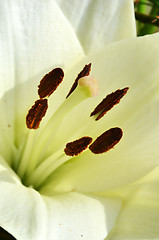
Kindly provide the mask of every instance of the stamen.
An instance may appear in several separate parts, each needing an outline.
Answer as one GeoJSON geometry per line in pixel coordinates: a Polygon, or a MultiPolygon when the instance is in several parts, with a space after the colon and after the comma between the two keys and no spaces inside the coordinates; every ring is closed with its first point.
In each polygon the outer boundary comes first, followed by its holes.
{"type": "Polygon", "coordinates": [[[52,143],[57,140],[56,139],[56,132],[57,132],[60,125],[63,120],[70,112],[71,111],[83,101],[90,97],[91,97],[91,93],[88,87],[77,86],[76,90],[71,94],[69,98],[65,99],[65,100],[56,111],[49,120],[46,125],[44,129],[41,129],[35,144],[29,161],[30,163],[27,168],[27,175],[29,175],[33,172],[36,167],[36,165],[44,160],[44,155],[45,155],[49,156],[52,152],[52,143]],[[42,153],[38,150],[41,149],[42,153]]]}
{"type": "Polygon", "coordinates": [[[72,86],[67,96],[65,97],[68,98],[71,93],[75,90],[78,84],[78,80],[83,77],[86,76],[88,76],[91,70],[91,63],[87,65],[85,65],[85,66],[81,72],[80,72],[75,80],[75,81],[72,86]]]}
{"type": "Polygon", "coordinates": [[[113,128],[112,128],[105,132],[96,139],[89,147],[89,148],[92,152],[96,154],[100,154],[106,152],[112,148],[119,142],[122,137],[123,133],[121,129],[117,127],[113,128]]]}
{"type": "Polygon", "coordinates": [[[64,76],[64,73],[62,69],[60,68],[56,68],[54,69],[44,76],[40,82],[39,87],[38,85],[39,90],[38,88],[38,93],[40,98],[45,98],[46,96],[50,96],[56,89],[62,81],[64,76]]]}
{"type": "Polygon", "coordinates": [[[92,141],[92,138],[90,137],[83,137],[79,139],[72,142],[70,142],[66,144],[66,149],[65,147],[64,152],[67,154],[65,155],[74,156],[80,154],[81,152],[85,150],[92,141]]]}
{"type": "Polygon", "coordinates": [[[97,106],[91,114],[90,116],[91,116],[95,115],[99,113],[98,117],[95,119],[98,120],[102,117],[112,108],[113,108],[113,106],[119,103],[121,98],[126,94],[129,88],[127,86],[126,88],[119,90],[121,89],[119,89],[112,93],[106,96],[106,98],[104,98],[102,102],[98,105],[97,106]]]}
{"type": "Polygon", "coordinates": [[[29,110],[27,115],[26,118],[26,124],[29,129],[37,129],[39,126],[42,119],[45,115],[48,107],[47,100],[48,99],[40,99],[38,100],[37,100],[30,110],[29,110]]]}

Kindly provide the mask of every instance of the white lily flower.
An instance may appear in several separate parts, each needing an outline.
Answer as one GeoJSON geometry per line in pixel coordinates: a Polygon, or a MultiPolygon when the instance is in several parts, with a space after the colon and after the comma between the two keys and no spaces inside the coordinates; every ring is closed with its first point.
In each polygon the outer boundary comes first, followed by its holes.
{"type": "Polygon", "coordinates": [[[125,38],[135,37],[135,23],[133,13],[133,1],[122,0],[92,1],[55,1],[51,0],[43,1],[6,0],[0,2],[1,15],[0,36],[1,55],[0,82],[1,96],[0,107],[1,111],[0,126],[1,135],[0,140],[0,226],[10,233],[18,240],[37,240],[50,239],[59,240],[72,239],[103,240],[114,226],[121,208],[123,197],[119,192],[125,185],[132,184],[145,175],[158,165],[158,149],[156,140],[158,127],[157,119],[158,93],[158,56],[159,52],[158,45],[159,35],[120,41],[125,38]],[[49,107],[46,115],[40,124],[39,129],[26,129],[25,118],[29,109],[39,97],[37,93],[37,87],[41,78],[52,69],[59,67],[64,68],[65,78],[57,90],[49,98],[49,107]],[[64,152],[66,144],[85,136],[89,136],[94,140],[105,131],[117,127],[123,131],[123,136],[120,142],[112,149],[106,153],[100,154],[93,154],[94,147],[90,147],[76,157],[69,156],[64,152]],[[125,87],[131,88],[124,98],[107,115],[97,121],[90,114],[96,106],[105,96],[125,87]],[[65,100],[74,79],[84,66],[92,62],[92,71],[93,77],[82,79],[75,91],[65,100]],[[90,95],[96,95],[96,78],[99,82],[99,95],[94,98],[90,95]],[[88,91],[90,79],[93,83],[88,91]],[[147,52],[150,47],[152,52],[147,52]]]}

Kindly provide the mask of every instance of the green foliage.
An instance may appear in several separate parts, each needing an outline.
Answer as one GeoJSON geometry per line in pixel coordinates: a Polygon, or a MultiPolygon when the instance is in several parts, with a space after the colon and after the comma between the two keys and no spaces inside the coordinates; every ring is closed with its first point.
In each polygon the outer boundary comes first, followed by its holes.
{"type": "Polygon", "coordinates": [[[137,30],[138,36],[142,36],[147,34],[151,34],[159,31],[159,0],[137,0],[134,2],[135,8],[135,14],[137,22],[137,30]]]}
{"type": "Polygon", "coordinates": [[[149,0],[150,2],[154,4],[158,9],[159,7],[159,0],[149,0]]]}

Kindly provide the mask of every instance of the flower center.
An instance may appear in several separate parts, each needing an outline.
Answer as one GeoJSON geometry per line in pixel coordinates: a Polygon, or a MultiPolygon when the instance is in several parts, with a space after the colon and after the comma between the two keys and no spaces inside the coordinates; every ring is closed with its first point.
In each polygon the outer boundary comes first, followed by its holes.
{"type": "MultiPolygon", "coordinates": [[[[56,141],[56,134],[63,120],[70,112],[73,108],[78,107],[81,102],[90,97],[95,97],[98,92],[98,85],[96,79],[90,75],[91,64],[87,64],[78,75],[74,83],[65,100],[52,116],[44,128],[39,128],[40,124],[48,109],[48,98],[57,88],[62,81],[64,76],[64,71],[60,68],[56,68],[44,76],[38,87],[38,93],[39,97],[29,111],[26,117],[26,123],[28,130],[27,138],[25,144],[20,151],[18,164],[15,168],[15,170],[21,179],[25,186],[30,186],[38,190],[42,187],[50,176],[54,174],[55,170],[74,157],[80,154],[84,151],[90,151],[94,154],[101,154],[106,152],[115,146],[119,142],[123,135],[122,131],[118,126],[107,130],[93,141],[92,136],[85,136],[77,138],[73,141],[66,143],[62,142],[56,150],[53,146],[56,141]],[[39,129],[37,133],[35,132],[39,129]]],[[[121,98],[127,93],[128,87],[118,90],[106,96],[97,106],[90,115],[90,121],[96,124],[96,121],[100,119],[114,106],[119,103],[121,98]]]]}

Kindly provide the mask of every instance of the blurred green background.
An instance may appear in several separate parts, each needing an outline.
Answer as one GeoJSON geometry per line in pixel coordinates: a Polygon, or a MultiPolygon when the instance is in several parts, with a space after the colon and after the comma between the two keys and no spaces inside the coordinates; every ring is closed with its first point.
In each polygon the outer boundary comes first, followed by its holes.
{"type": "Polygon", "coordinates": [[[135,16],[137,24],[137,32],[138,36],[142,36],[147,34],[151,34],[159,31],[159,0],[136,0],[134,1],[135,11],[135,16]]]}

